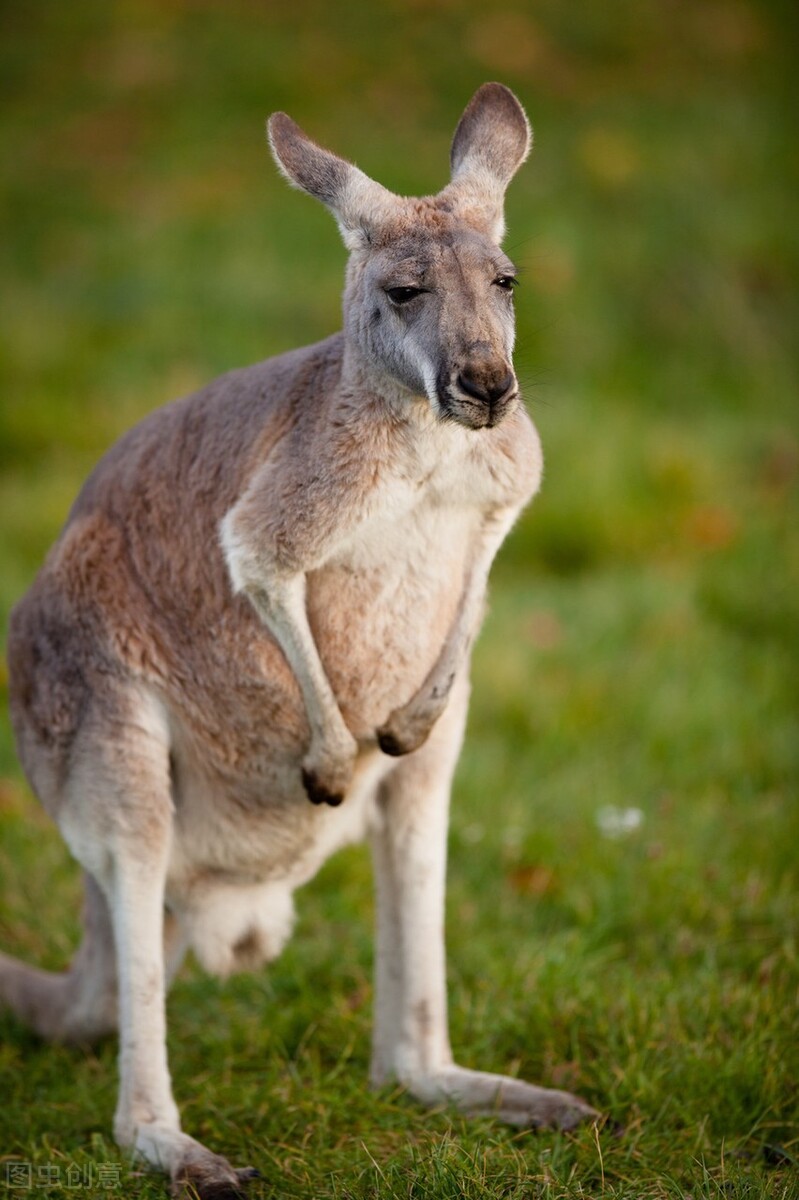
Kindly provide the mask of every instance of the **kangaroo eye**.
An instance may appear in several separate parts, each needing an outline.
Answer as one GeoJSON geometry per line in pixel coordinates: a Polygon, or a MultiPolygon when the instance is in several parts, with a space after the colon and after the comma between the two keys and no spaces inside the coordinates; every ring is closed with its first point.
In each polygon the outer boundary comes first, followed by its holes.
{"type": "Polygon", "coordinates": [[[423,293],[426,289],[414,287],[394,287],[386,289],[386,293],[391,301],[397,305],[404,305],[423,293]]]}
{"type": "Polygon", "coordinates": [[[505,291],[512,292],[514,288],[518,285],[518,279],[512,275],[500,275],[494,280],[494,284],[505,291]]]}

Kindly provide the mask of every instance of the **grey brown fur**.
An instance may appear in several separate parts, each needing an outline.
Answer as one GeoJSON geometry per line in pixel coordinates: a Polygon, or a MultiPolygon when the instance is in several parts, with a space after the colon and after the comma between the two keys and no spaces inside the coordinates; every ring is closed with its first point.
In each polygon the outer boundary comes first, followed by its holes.
{"type": "Polygon", "coordinates": [[[512,265],[500,249],[504,189],[529,149],[529,128],[517,99],[499,84],[487,84],[473,97],[454,136],[452,181],[437,197],[399,198],[311,140],[282,113],[269,122],[273,152],[284,175],[332,209],[349,250],[343,333],[223,378],[148,417],[109,452],[91,475],[33,586],[12,614],[9,642],[12,716],[20,757],[33,787],[86,873],[86,935],[69,973],[51,976],[0,954],[0,998],[44,1037],[81,1042],[120,1029],[120,1091],[114,1127],[119,1143],[205,1198],[238,1195],[249,1177],[181,1131],[166,1060],[164,996],[187,947],[215,973],[257,966],[278,954],[292,928],[294,891],[343,843],[367,836],[372,841],[378,904],[372,1081],[400,1080],[421,1100],[499,1116],[516,1124],[570,1126],[594,1111],[575,1096],[454,1065],[447,1035],[443,934],[444,881],[449,790],[465,724],[470,647],[480,622],[488,568],[497,548],[541,478],[540,448],[513,374],[512,265]]]}

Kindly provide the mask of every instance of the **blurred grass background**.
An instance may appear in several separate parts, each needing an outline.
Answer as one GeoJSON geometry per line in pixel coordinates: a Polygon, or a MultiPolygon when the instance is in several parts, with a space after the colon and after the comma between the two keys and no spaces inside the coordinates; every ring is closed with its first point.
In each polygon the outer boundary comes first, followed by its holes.
{"type": "MultiPolygon", "coordinates": [[[[45,1],[0,9],[0,185],[5,229],[0,245],[0,624],[30,581],[93,461],[136,418],[224,370],[324,336],[338,327],[344,253],[328,214],[279,180],[264,149],[263,118],[277,107],[395,191],[422,194],[446,182],[448,142],[462,108],[479,83],[496,77],[517,90],[536,128],[536,151],[510,190],[508,248],[519,267],[517,366],[547,453],[546,485],[499,557],[488,621],[476,653],[471,728],[455,792],[449,911],[453,1040],[465,1061],[580,1090],[625,1130],[531,1136],[421,1113],[397,1094],[366,1095],[371,953],[369,861],[362,849],[339,856],[301,897],[297,938],[270,972],[220,985],[188,970],[171,998],[173,1074],[186,1128],[239,1161],[255,1161],[274,1194],[297,1196],[788,1197],[798,1195],[797,951],[799,540],[797,397],[797,187],[794,6],[750,0],[593,0],[571,5],[549,0],[387,0],[382,5],[185,0],[45,1]],[[639,828],[615,840],[600,832],[605,808],[641,810],[639,828]]],[[[93,1170],[120,1157],[109,1137],[114,1098],[114,1046],[89,1055],[41,1047],[11,1020],[0,1017],[0,1157],[93,1170]]],[[[0,945],[46,966],[64,963],[77,936],[78,876],[22,781],[5,716],[0,723],[0,945]]],[[[125,1176],[128,1193],[162,1195],[160,1183],[125,1176]]]]}

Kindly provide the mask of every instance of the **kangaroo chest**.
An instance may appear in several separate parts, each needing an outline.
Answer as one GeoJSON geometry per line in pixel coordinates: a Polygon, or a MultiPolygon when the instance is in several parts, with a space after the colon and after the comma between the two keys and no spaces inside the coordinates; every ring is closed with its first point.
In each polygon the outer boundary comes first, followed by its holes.
{"type": "Polygon", "coordinates": [[[341,707],[354,732],[367,734],[395,707],[407,701],[419,687],[435,661],[453,623],[463,590],[466,571],[475,551],[485,510],[491,507],[492,478],[447,429],[450,438],[431,437],[425,445],[426,456],[403,462],[389,475],[361,521],[326,564],[308,577],[308,611],[317,646],[341,707]]]}
{"type": "Polygon", "coordinates": [[[454,620],[476,531],[477,517],[473,511],[422,506],[375,523],[337,559],[308,578],[308,610],[311,626],[327,673],[344,714],[357,736],[369,734],[394,708],[408,700],[419,687],[435,661],[454,620]]]}

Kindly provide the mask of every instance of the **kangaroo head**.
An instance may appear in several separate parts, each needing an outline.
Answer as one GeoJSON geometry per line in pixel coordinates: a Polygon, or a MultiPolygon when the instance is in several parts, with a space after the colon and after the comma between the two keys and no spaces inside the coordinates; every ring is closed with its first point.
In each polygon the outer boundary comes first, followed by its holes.
{"type": "Polygon", "coordinates": [[[504,232],[503,204],[506,187],[529,151],[531,136],[526,116],[516,97],[501,84],[489,83],[479,88],[459,121],[451,147],[452,181],[436,196],[420,198],[397,197],[354,166],[312,142],[288,116],[279,112],[269,119],[269,138],[277,164],[290,182],[325,203],[333,211],[350,254],[344,300],[347,349],[374,382],[388,393],[425,398],[435,415],[473,429],[496,426],[519,396],[511,359],[514,340],[513,288],[516,270],[499,245],[504,232]]]}

